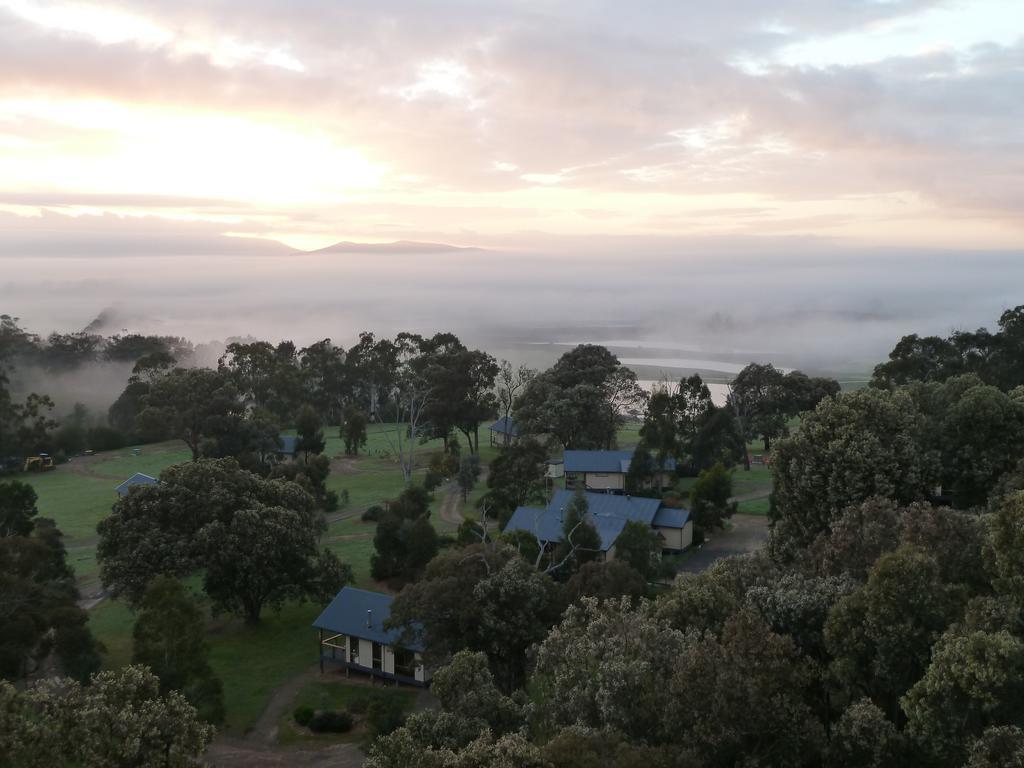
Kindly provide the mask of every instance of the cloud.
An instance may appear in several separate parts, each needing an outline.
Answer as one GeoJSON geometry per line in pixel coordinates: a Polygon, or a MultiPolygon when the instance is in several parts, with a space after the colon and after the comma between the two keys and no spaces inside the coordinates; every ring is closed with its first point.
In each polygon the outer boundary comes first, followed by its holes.
{"type": "MultiPolygon", "coordinates": [[[[247,3],[150,0],[109,7],[130,18],[102,39],[87,16],[70,25],[25,8],[62,8],[61,4],[20,0],[0,7],[0,192],[37,194],[37,201],[93,195],[95,207],[125,213],[166,197],[200,218],[233,217],[232,230],[334,238],[386,231],[521,231],[532,228],[566,233],[591,231],[601,218],[575,211],[601,211],[620,227],[693,225],[703,208],[757,207],[767,228],[804,226],[806,233],[871,236],[880,208],[899,196],[916,201],[907,228],[927,219],[960,221],[963,237],[1008,243],[1016,231],[1010,215],[1024,204],[1019,132],[1024,84],[1024,37],[1015,43],[916,51],[860,63],[815,66],[781,56],[803,42],[862,36],[887,25],[912,26],[944,4],[919,0],[861,3],[744,0],[719,4],[658,0],[638,8],[609,0],[564,4],[533,0],[515,3],[309,2],[294,4],[262,0],[247,3]],[[67,116],[99,102],[149,119],[142,137],[119,116],[84,127],[67,116]],[[157,163],[145,178],[117,172],[138,156],[171,158],[172,170],[157,163]],[[234,122],[218,133],[204,130],[228,117],[234,122]],[[314,158],[335,153],[334,169],[314,158]],[[189,204],[214,197],[225,205],[189,204]],[[189,151],[174,140],[185,134],[189,151]]],[[[749,216],[731,222],[735,232],[749,232],[749,216]]]]}

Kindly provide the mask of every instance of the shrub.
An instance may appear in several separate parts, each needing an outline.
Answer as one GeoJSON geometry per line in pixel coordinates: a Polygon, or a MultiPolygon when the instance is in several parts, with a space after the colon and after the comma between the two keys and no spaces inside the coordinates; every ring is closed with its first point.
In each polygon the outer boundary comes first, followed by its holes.
{"type": "Polygon", "coordinates": [[[313,719],[315,714],[314,710],[308,706],[299,706],[294,710],[293,717],[296,723],[301,726],[305,727],[309,725],[313,719]]]}
{"type": "Polygon", "coordinates": [[[327,512],[336,512],[339,508],[339,497],[336,491],[332,490],[327,490],[324,496],[324,510],[327,512]]]}
{"type": "Polygon", "coordinates": [[[362,521],[367,522],[377,522],[385,511],[381,505],[373,505],[365,510],[361,517],[362,521]]]}
{"type": "Polygon", "coordinates": [[[345,733],[351,730],[354,722],[352,717],[348,712],[332,710],[323,710],[315,713],[309,722],[308,727],[315,733],[345,733]]]}
{"type": "Polygon", "coordinates": [[[387,735],[403,725],[405,721],[405,713],[401,700],[394,698],[382,698],[372,701],[367,709],[366,718],[370,733],[373,738],[387,735]]]}

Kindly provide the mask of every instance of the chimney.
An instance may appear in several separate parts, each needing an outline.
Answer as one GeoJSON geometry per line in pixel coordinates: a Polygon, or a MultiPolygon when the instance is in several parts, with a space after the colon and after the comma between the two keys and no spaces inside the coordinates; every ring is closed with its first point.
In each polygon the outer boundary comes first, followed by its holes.
{"type": "Polygon", "coordinates": [[[368,629],[372,628],[372,610],[368,609],[367,612],[366,625],[368,629]]]}

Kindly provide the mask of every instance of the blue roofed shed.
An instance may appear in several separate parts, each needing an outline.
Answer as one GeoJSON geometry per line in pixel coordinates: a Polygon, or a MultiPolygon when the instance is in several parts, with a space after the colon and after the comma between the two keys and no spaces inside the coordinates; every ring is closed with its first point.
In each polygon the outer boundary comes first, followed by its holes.
{"type": "Polygon", "coordinates": [[[505,416],[500,418],[488,427],[490,434],[490,441],[491,445],[508,445],[517,440],[519,436],[518,428],[514,422],[510,417],[505,416]]]}
{"type": "Polygon", "coordinates": [[[158,480],[148,475],[141,473],[136,473],[117,486],[116,490],[119,496],[123,497],[128,495],[132,488],[140,486],[150,486],[158,484],[158,480]]]}
{"type": "Polygon", "coordinates": [[[321,671],[326,663],[344,667],[347,672],[354,670],[367,673],[374,677],[416,685],[424,685],[427,679],[421,657],[423,647],[417,642],[399,645],[400,633],[397,629],[388,629],[384,626],[390,617],[393,596],[386,594],[345,586],[312,624],[319,631],[321,671]]]}
{"type": "Polygon", "coordinates": [[[289,436],[279,435],[278,439],[281,447],[277,450],[277,454],[288,456],[293,458],[297,455],[299,438],[296,436],[289,436]]]}

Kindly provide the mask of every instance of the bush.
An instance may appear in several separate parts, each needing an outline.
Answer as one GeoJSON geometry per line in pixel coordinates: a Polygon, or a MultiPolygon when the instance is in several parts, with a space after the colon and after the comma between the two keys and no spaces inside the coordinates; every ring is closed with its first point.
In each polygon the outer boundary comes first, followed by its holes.
{"type": "Polygon", "coordinates": [[[365,510],[361,517],[362,521],[367,522],[377,522],[384,513],[385,511],[383,507],[378,505],[373,505],[365,510]]]}
{"type": "Polygon", "coordinates": [[[315,712],[310,706],[299,706],[294,710],[293,717],[294,721],[299,725],[305,727],[309,725],[314,718],[315,712]]]}
{"type": "Polygon", "coordinates": [[[86,435],[86,446],[95,451],[100,451],[115,450],[124,447],[125,443],[125,439],[121,432],[110,427],[102,426],[97,426],[89,429],[86,435]]]}
{"type": "Polygon", "coordinates": [[[324,496],[324,510],[327,512],[336,512],[339,508],[339,497],[336,491],[332,490],[327,490],[324,496]]]}
{"type": "Polygon", "coordinates": [[[443,484],[445,478],[441,475],[431,470],[428,470],[423,481],[423,486],[427,491],[432,492],[443,484]]]}
{"type": "Polygon", "coordinates": [[[315,713],[309,722],[308,727],[315,733],[345,733],[351,730],[354,722],[352,717],[348,712],[332,710],[323,710],[315,713]]]}
{"type": "Polygon", "coordinates": [[[384,736],[392,732],[403,725],[406,718],[402,702],[396,698],[382,698],[372,701],[367,709],[366,718],[370,733],[373,738],[384,736]]]}

